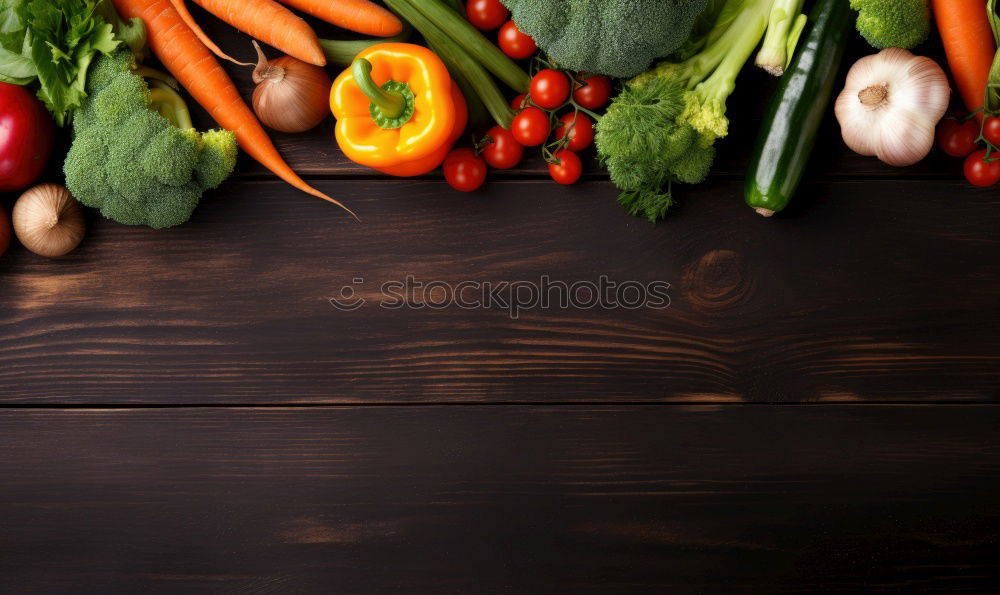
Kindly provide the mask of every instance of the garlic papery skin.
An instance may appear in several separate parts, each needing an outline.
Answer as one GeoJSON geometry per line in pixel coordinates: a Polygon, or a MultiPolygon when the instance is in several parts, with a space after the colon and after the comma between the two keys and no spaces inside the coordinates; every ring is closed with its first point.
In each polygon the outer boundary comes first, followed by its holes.
{"type": "Polygon", "coordinates": [[[950,97],[950,89],[946,75],[937,63],[928,58],[914,55],[905,49],[889,48],[875,54],[862,58],[853,65],[847,76],[845,87],[837,99],[835,106],[836,117],[841,126],[842,136],[849,148],[862,155],[874,156],[891,166],[907,166],[917,163],[929,153],[934,143],[936,126],[946,112],[950,97]]]}
{"type": "Polygon", "coordinates": [[[20,242],[29,250],[39,255],[54,258],[62,256],[74,250],[82,241],[85,230],[85,217],[82,207],[66,188],[55,184],[42,184],[25,191],[15,204],[12,214],[14,231],[20,242]]]}

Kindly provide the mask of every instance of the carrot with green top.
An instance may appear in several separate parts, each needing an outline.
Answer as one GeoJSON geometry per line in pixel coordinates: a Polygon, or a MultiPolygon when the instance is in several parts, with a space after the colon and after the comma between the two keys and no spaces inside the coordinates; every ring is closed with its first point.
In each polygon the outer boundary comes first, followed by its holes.
{"type": "Polygon", "coordinates": [[[240,146],[256,160],[297,189],[335,204],[354,214],[339,202],[312,187],[299,177],[283,159],[225,71],[212,54],[184,22],[169,0],[114,0],[114,5],[125,19],[140,18],[146,26],[150,47],[159,60],[184,87],[199,104],[203,106],[221,127],[233,131],[240,146]]]}

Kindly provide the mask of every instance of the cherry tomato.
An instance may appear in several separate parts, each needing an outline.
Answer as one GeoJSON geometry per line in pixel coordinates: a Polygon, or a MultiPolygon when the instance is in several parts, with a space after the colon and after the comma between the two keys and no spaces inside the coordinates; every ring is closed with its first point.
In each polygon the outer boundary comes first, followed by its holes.
{"type": "Polygon", "coordinates": [[[53,121],[44,107],[34,94],[22,86],[4,83],[0,83],[0,192],[17,191],[26,188],[38,179],[45,167],[52,152],[55,130],[53,121]]]}
{"type": "Polygon", "coordinates": [[[471,148],[461,148],[450,151],[444,162],[443,167],[446,180],[454,189],[465,192],[471,192],[482,186],[485,181],[487,172],[486,163],[471,148]]]}
{"type": "Polygon", "coordinates": [[[513,59],[524,59],[529,58],[535,54],[538,49],[534,40],[529,36],[521,32],[517,27],[513,21],[507,21],[500,29],[498,37],[498,44],[501,50],[509,57],[513,59]]]}
{"type": "Polygon", "coordinates": [[[529,106],[516,115],[513,120],[511,131],[515,140],[524,146],[537,146],[546,141],[550,131],[550,126],[548,114],[537,107],[529,106]]]}
{"type": "Polygon", "coordinates": [[[538,106],[545,109],[556,109],[568,100],[570,89],[570,81],[565,73],[552,69],[542,69],[531,79],[529,94],[533,102],[538,106]]]}
{"type": "Polygon", "coordinates": [[[974,118],[961,123],[954,119],[948,118],[941,121],[938,127],[937,134],[938,144],[945,153],[954,157],[963,157],[974,151],[976,148],[979,131],[974,118]]]}
{"type": "Polygon", "coordinates": [[[987,117],[984,121],[982,134],[985,139],[996,147],[1000,147],[1000,117],[987,117]]]}
{"type": "Polygon", "coordinates": [[[575,101],[580,105],[588,109],[595,110],[604,107],[610,99],[612,88],[611,78],[603,75],[590,75],[584,77],[584,85],[577,84],[573,94],[575,101]]]}
{"type": "Polygon", "coordinates": [[[486,133],[492,141],[483,148],[482,154],[487,164],[496,169],[509,169],[521,162],[524,152],[524,148],[514,137],[510,130],[505,129],[500,126],[495,126],[486,133]]]}
{"type": "Polygon", "coordinates": [[[576,113],[574,122],[574,113],[571,112],[561,116],[559,120],[560,124],[555,128],[555,138],[562,139],[568,132],[569,138],[566,148],[574,152],[578,152],[590,146],[594,138],[594,131],[592,121],[588,116],[581,112],[576,113]]]}
{"type": "Polygon", "coordinates": [[[491,31],[497,29],[507,21],[510,17],[510,13],[499,0],[468,0],[466,7],[466,15],[471,24],[481,31],[491,31]]]}
{"type": "Polygon", "coordinates": [[[516,112],[518,112],[525,108],[528,104],[526,102],[527,98],[527,94],[520,94],[513,99],[512,98],[510,105],[512,109],[516,112]]]}
{"type": "Polygon", "coordinates": [[[0,257],[4,254],[9,245],[12,233],[11,223],[2,204],[0,204],[0,257]]]}
{"type": "Polygon", "coordinates": [[[986,149],[979,149],[966,158],[964,166],[964,172],[967,179],[970,183],[976,186],[991,186],[1000,182],[1000,161],[996,160],[996,156],[991,156],[991,161],[987,163],[983,161],[986,154],[986,149]]]}
{"type": "Polygon", "coordinates": [[[572,184],[579,180],[582,174],[582,164],[579,156],[575,153],[567,149],[561,149],[554,154],[555,161],[548,164],[549,173],[553,180],[560,184],[567,185],[572,184]]]}

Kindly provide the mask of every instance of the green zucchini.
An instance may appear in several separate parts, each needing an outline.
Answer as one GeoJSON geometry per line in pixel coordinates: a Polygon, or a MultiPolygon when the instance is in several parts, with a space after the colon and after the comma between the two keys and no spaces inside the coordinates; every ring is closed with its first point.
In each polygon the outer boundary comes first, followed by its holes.
{"type": "Polygon", "coordinates": [[[745,202],[763,216],[770,216],[787,206],[800,183],[821,123],[827,112],[849,33],[853,28],[853,12],[846,0],[818,0],[809,17],[811,29],[779,83],[764,120],[748,169],[745,186],[745,202]]]}

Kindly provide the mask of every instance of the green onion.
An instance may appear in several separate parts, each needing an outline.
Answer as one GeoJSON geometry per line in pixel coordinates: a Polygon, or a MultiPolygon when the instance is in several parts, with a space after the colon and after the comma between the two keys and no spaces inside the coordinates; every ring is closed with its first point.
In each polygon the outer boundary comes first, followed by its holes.
{"type": "MultiPolygon", "coordinates": [[[[409,0],[410,4],[449,36],[462,48],[511,88],[519,93],[527,92],[530,82],[530,76],[486,38],[466,20],[440,0],[409,0]]],[[[416,26],[411,19],[407,19],[416,26]]]]}
{"type": "Polygon", "coordinates": [[[321,39],[320,43],[329,64],[345,66],[350,66],[358,54],[369,47],[383,43],[398,42],[406,42],[412,34],[412,27],[406,26],[402,32],[394,36],[385,38],[370,38],[355,40],[329,40],[321,39]]]}

